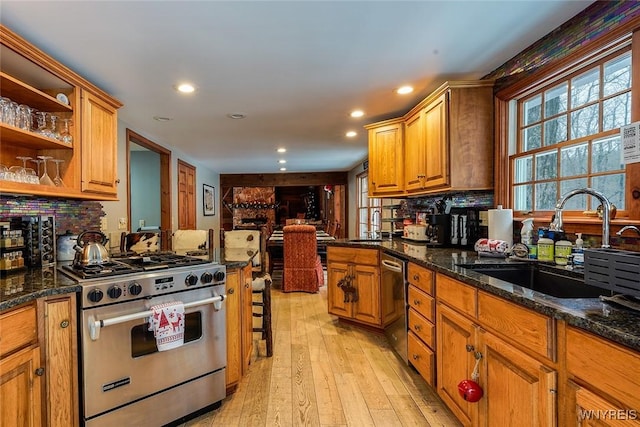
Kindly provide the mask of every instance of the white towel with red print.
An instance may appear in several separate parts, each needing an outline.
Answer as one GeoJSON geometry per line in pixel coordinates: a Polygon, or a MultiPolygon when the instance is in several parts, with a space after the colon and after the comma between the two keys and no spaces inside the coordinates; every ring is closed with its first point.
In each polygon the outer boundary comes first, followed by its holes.
{"type": "Polygon", "coordinates": [[[156,344],[159,351],[164,351],[179,347],[184,343],[185,316],[184,309],[184,304],[181,302],[171,302],[157,305],[151,307],[152,314],[149,324],[149,329],[153,331],[156,339],[156,344]]]}

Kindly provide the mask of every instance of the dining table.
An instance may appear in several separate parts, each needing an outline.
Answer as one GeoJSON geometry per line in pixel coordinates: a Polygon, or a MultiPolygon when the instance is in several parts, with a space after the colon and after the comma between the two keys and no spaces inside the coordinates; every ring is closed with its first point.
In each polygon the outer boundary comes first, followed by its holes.
{"type": "MultiPolygon", "coordinates": [[[[266,244],[266,248],[268,256],[268,262],[269,274],[273,273],[274,265],[278,261],[283,262],[284,234],[282,230],[274,230],[267,240],[266,244]]],[[[322,256],[322,254],[326,254],[326,242],[331,241],[335,241],[336,239],[324,230],[316,230],[317,252],[322,256]]],[[[324,264],[326,262],[326,258],[322,260],[324,264]]]]}

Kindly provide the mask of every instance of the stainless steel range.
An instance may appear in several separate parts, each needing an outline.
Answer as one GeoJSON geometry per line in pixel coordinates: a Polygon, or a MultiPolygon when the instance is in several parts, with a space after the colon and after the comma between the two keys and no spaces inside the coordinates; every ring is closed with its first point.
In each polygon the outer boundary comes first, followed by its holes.
{"type": "Polygon", "coordinates": [[[225,396],[225,373],[226,363],[225,266],[171,253],[160,253],[147,256],[113,259],[98,265],[61,267],[63,272],[79,280],[83,287],[79,300],[80,362],[80,373],[82,385],[82,418],[86,427],[126,425],[158,426],[184,419],[188,414],[217,407],[225,396]],[[184,307],[184,344],[166,351],[159,351],[156,339],[150,328],[151,317],[158,306],[166,303],[178,304],[184,307]]]}

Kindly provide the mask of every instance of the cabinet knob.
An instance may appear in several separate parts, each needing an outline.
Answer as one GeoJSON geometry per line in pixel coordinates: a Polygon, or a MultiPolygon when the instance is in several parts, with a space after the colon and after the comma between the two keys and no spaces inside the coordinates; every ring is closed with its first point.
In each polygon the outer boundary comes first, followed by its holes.
{"type": "Polygon", "coordinates": [[[68,320],[64,320],[60,323],[60,327],[63,328],[63,329],[68,327],[69,326],[69,322],[68,320]]]}
{"type": "Polygon", "coordinates": [[[35,370],[35,375],[39,376],[43,376],[44,374],[44,368],[40,367],[35,370]]]}
{"type": "Polygon", "coordinates": [[[419,355],[417,354],[413,354],[412,358],[414,359],[412,360],[417,360],[419,359],[419,355]]]}
{"type": "Polygon", "coordinates": [[[420,300],[414,299],[414,305],[420,305],[420,300]]]}
{"type": "Polygon", "coordinates": [[[421,326],[419,325],[415,325],[414,328],[416,331],[420,331],[421,330],[421,326]]]}
{"type": "Polygon", "coordinates": [[[469,344],[466,345],[466,350],[467,352],[471,352],[475,350],[474,346],[469,344]]]}
{"type": "Polygon", "coordinates": [[[230,294],[234,294],[235,291],[234,288],[229,288],[231,289],[228,289],[227,293],[230,294]]]}
{"type": "Polygon", "coordinates": [[[419,281],[419,277],[420,278],[418,274],[416,274],[413,276],[413,280],[418,281],[419,281]]]}

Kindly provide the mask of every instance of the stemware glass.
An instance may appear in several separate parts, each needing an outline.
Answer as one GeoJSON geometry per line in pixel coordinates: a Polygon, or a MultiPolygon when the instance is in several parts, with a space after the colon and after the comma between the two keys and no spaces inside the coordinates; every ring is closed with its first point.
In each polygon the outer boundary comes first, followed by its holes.
{"type": "Polygon", "coordinates": [[[56,165],[56,175],[53,180],[55,186],[61,187],[65,187],[63,181],[60,176],[60,164],[64,162],[64,160],[60,159],[52,159],[51,161],[55,163],[56,165]]]}
{"type": "Polygon", "coordinates": [[[1,164],[0,165],[0,180],[8,180],[8,175],[7,177],[8,172],[8,168],[5,165],[1,164]]]}
{"type": "Polygon", "coordinates": [[[67,118],[63,118],[62,120],[61,118],[62,125],[62,129],[60,133],[60,140],[63,142],[71,144],[73,142],[73,138],[70,132],[70,127],[73,123],[72,124],[72,119],[67,118]]]}
{"type": "Polygon", "coordinates": [[[46,115],[47,113],[42,111],[38,111],[36,114],[37,118],[37,126],[36,133],[37,133],[43,136],[49,136],[49,130],[46,125],[46,115]]]}
{"type": "Polygon", "coordinates": [[[22,166],[13,166],[9,169],[15,174],[15,181],[19,182],[29,183],[29,178],[26,171],[26,161],[31,159],[31,157],[25,156],[17,156],[16,158],[22,161],[22,166]]]}
{"type": "Polygon", "coordinates": [[[43,161],[39,159],[31,159],[30,161],[34,163],[36,163],[37,167],[37,176],[40,177],[41,171],[40,165],[41,165],[43,161]]]}
{"type": "Polygon", "coordinates": [[[49,136],[54,139],[59,140],[61,139],[60,134],[57,129],[57,122],[58,116],[51,114],[50,116],[50,120],[51,126],[49,132],[49,136]]]}
{"type": "Polygon", "coordinates": [[[44,170],[42,175],[40,178],[40,184],[45,185],[53,186],[55,185],[53,181],[49,176],[47,172],[47,166],[46,161],[53,158],[50,156],[36,156],[43,161],[43,170],[44,170]]]}

